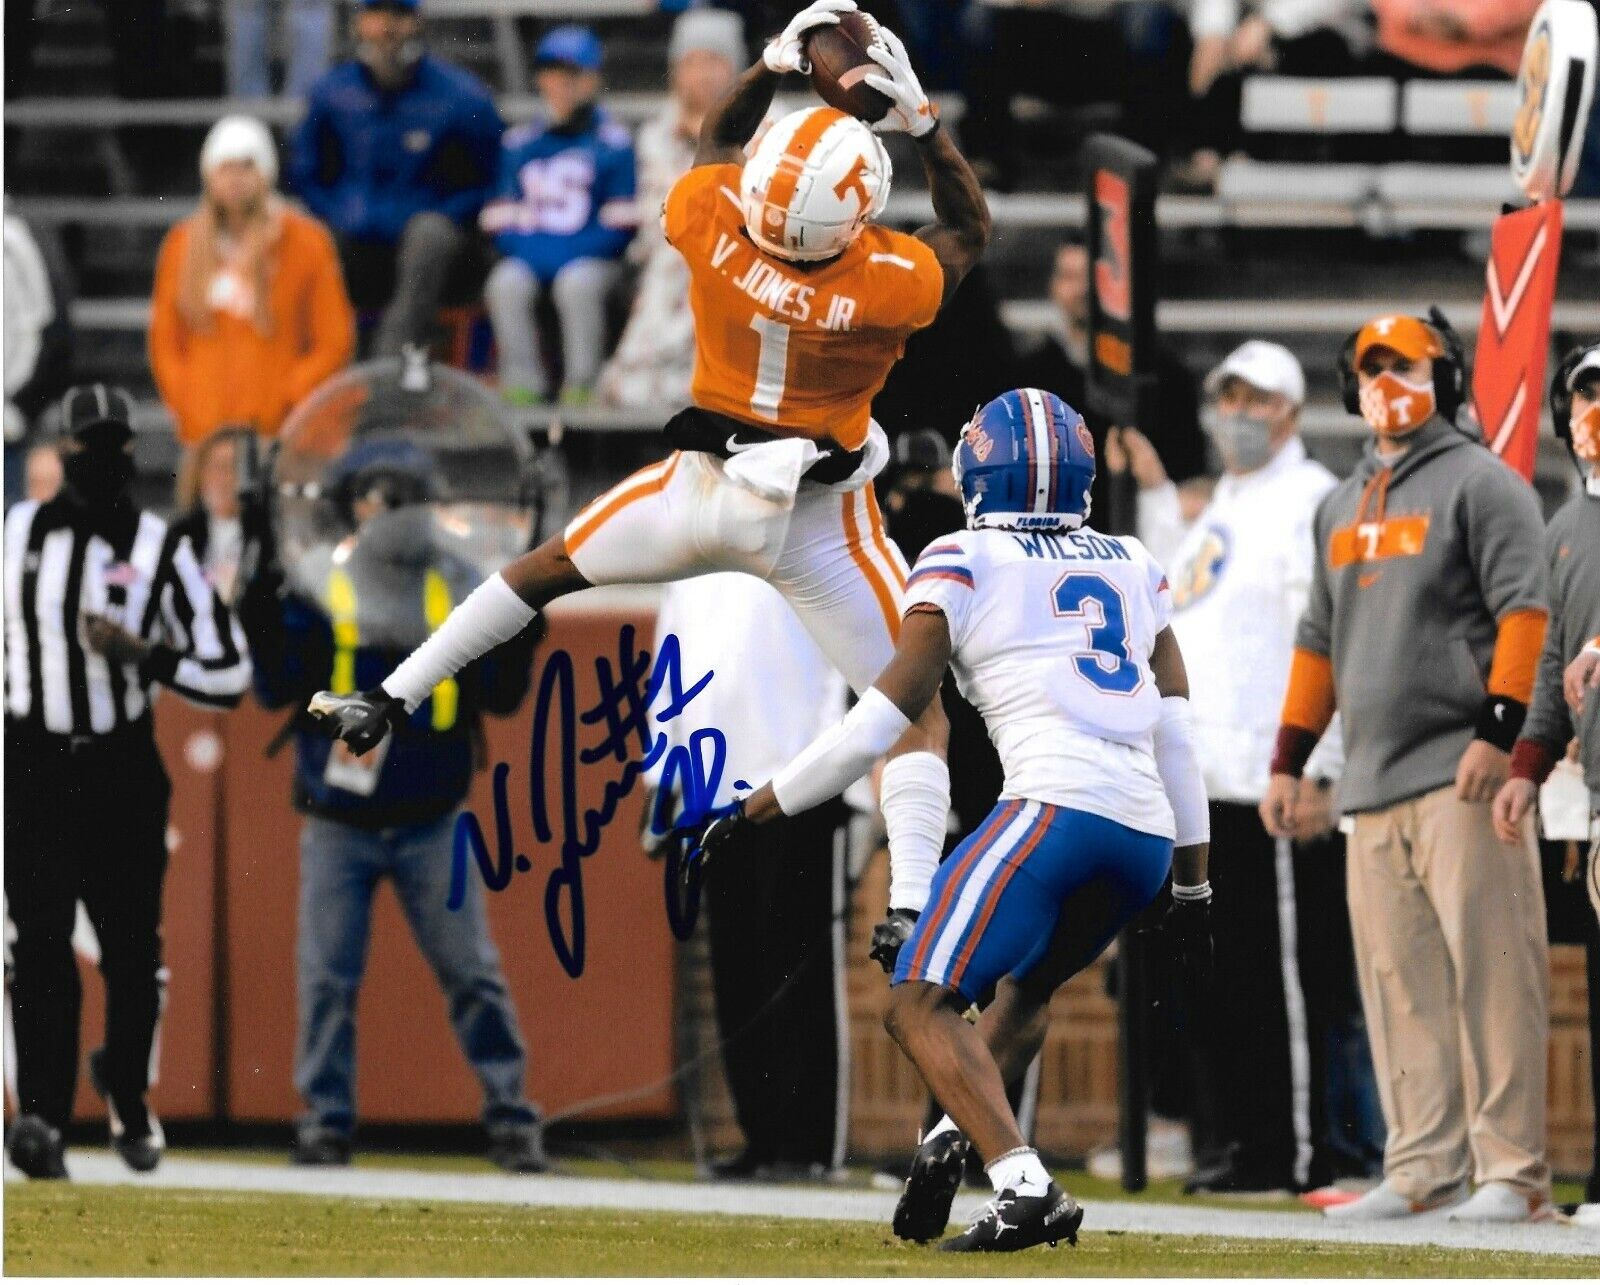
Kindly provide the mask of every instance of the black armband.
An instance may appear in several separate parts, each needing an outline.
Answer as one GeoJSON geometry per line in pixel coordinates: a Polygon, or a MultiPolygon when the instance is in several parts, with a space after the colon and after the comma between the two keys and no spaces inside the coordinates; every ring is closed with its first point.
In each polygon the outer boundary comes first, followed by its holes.
{"type": "Polygon", "coordinates": [[[1520,732],[1527,713],[1526,704],[1509,697],[1490,694],[1484,700],[1480,708],[1474,732],[1475,738],[1483,741],[1506,753],[1510,753],[1520,732]]]}
{"type": "Polygon", "coordinates": [[[154,682],[170,685],[174,679],[180,656],[178,652],[163,644],[155,644],[150,649],[148,654],[139,664],[138,671],[141,682],[147,685],[154,682]]]}

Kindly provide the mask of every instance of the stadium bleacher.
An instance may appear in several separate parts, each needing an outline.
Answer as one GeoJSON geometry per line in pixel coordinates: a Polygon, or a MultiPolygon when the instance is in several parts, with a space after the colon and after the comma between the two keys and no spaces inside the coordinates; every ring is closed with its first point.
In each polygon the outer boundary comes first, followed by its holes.
{"type": "MultiPolygon", "coordinates": [[[[1302,350],[1313,384],[1306,425],[1314,438],[1347,436],[1358,427],[1336,407],[1328,364],[1344,332],[1378,307],[1439,301],[1465,333],[1475,329],[1482,289],[1483,232],[1514,193],[1504,159],[1506,125],[1515,108],[1515,86],[1493,81],[1318,80],[1258,75],[1245,82],[1241,111],[1247,152],[1226,161],[1214,195],[1163,195],[1157,209],[1163,249],[1162,328],[1197,372],[1247,334],[1286,335],[1302,350]]],[[[262,117],[283,136],[302,111],[293,98],[242,102],[213,96],[123,100],[104,96],[104,69],[111,60],[95,5],[50,10],[41,24],[30,91],[6,106],[8,193],[15,210],[64,247],[74,278],[80,374],[129,382],[145,399],[141,421],[153,434],[167,431],[143,362],[153,253],[166,229],[192,209],[195,181],[185,176],[157,192],[120,157],[119,132],[135,127],[158,131],[176,156],[194,156],[203,133],[218,116],[240,109],[262,117]]],[[[670,19],[650,0],[427,0],[433,47],[484,77],[496,90],[508,121],[528,120],[535,110],[527,75],[529,41],[542,22],[577,19],[594,23],[607,42],[608,107],[630,123],[646,120],[663,102],[662,68],[670,19]]],[[[997,235],[988,262],[1004,319],[1024,349],[1054,322],[1044,290],[1055,234],[1083,226],[1084,202],[1060,177],[1073,171],[1070,158],[1044,154],[1020,191],[992,196],[997,235]]],[[[1568,235],[1556,332],[1600,331],[1600,201],[1573,201],[1565,212],[1568,235]]],[[[930,209],[915,160],[898,150],[897,187],[887,218],[909,226],[927,218],[930,209]]],[[[560,417],[566,429],[623,433],[649,427],[635,418],[595,411],[560,417]]],[[[199,42],[197,83],[220,82],[220,32],[213,12],[199,42]]],[[[959,120],[961,102],[948,96],[941,103],[948,117],[959,120]]]]}

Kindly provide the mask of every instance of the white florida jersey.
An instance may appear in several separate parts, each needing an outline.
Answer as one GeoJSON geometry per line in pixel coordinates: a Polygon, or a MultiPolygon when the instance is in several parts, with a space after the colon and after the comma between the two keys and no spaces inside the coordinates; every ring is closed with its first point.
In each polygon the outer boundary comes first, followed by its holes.
{"type": "Polygon", "coordinates": [[[1149,661],[1156,637],[1170,621],[1172,599],[1163,571],[1137,538],[1105,536],[1086,528],[1072,532],[965,531],[939,539],[924,550],[909,579],[904,611],[937,608],[947,619],[952,645],[952,668],[961,692],[982,715],[1005,769],[1004,797],[1032,799],[1102,815],[1140,831],[1174,837],[1174,818],[1153,757],[1153,734],[1162,706],[1149,661]]]}

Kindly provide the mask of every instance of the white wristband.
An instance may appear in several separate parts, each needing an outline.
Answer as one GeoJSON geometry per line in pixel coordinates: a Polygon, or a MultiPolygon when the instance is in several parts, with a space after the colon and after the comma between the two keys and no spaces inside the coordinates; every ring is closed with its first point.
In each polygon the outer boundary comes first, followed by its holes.
{"type": "Polygon", "coordinates": [[[1212,898],[1212,889],[1208,879],[1197,885],[1182,885],[1174,883],[1171,890],[1172,898],[1177,901],[1209,902],[1212,898]]]}
{"type": "Polygon", "coordinates": [[[456,606],[441,626],[408,657],[382,684],[383,690],[404,701],[407,712],[414,712],[435,686],[493,648],[514,637],[531,623],[536,614],[498,573],[490,577],[456,606]]]}

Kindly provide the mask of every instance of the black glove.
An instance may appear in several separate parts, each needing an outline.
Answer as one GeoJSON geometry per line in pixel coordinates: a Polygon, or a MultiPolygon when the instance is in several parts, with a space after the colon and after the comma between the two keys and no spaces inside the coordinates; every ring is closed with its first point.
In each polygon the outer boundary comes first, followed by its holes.
{"type": "Polygon", "coordinates": [[[1185,1024],[1202,1022],[1211,987],[1213,947],[1209,918],[1210,900],[1182,900],[1174,898],[1160,922],[1159,931],[1173,966],[1176,993],[1185,1024]]]}
{"type": "Polygon", "coordinates": [[[891,908],[886,911],[886,919],[874,927],[869,959],[878,961],[886,974],[893,974],[901,948],[909,938],[919,917],[919,911],[891,908]]]}
{"type": "Polygon", "coordinates": [[[402,725],[407,717],[403,702],[380,687],[358,694],[340,695],[325,691],[317,693],[308,704],[308,709],[319,728],[332,738],[342,740],[356,755],[363,755],[378,745],[390,731],[402,725]]]}
{"type": "Polygon", "coordinates": [[[737,801],[733,809],[691,827],[682,827],[677,833],[686,834],[687,840],[683,868],[684,879],[688,879],[691,871],[697,869],[703,878],[705,869],[714,857],[751,828],[753,824],[745,815],[743,799],[737,801]]]}

